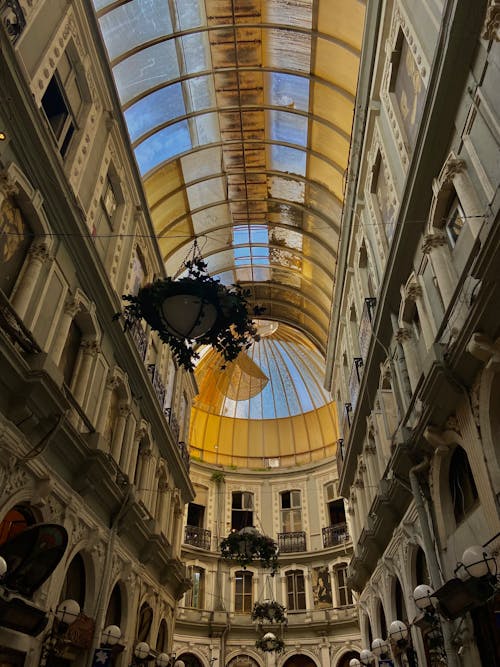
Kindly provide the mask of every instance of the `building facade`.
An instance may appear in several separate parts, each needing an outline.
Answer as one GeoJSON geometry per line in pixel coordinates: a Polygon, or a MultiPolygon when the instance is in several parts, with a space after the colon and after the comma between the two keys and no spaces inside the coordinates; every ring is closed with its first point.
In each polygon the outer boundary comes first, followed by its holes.
{"type": "Polygon", "coordinates": [[[342,445],[338,451],[340,491],[348,501],[354,550],[347,581],[358,592],[363,646],[369,648],[374,638],[386,638],[392,621],[399,619],[411,627],[409,640],[392,646],[401,664],[411,664],[415,651],[420,664],[438,664],[445,651],[448,665],[499,665],[495,618],[498,602],[494,587],[471,603],[456,590],[457,567],[466,548],[476,544],[498,552],[499,538],[498,436],[495,356],[499,332],[497,281],[500,254],[498,214],[499,153],[498,110],[498,3],[389,2],[381,4],[367,103],[351,159],[344,216],[345,242],[339,274],[343,283],[334,303],[330,343],[330,367],[342,422],[342,445]],[[441,637],[435,646],[412,594],[418,584],[426,584],[439,593],[441,637]]]}

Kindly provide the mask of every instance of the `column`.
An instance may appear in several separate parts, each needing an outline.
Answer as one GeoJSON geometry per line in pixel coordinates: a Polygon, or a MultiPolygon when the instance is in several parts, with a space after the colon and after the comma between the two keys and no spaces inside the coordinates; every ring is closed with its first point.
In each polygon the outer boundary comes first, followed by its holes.
{"type": "Polygon", "coordinates": [[[80,362],[75,382],[73,384],[72,392],[75,399],[80,405],[82,405],[88,385],[90,374],[95,357],[98,352],[98,347],[95,340],[84,340],[80,347],[80,362]]]}
{"type": "Polygon", "coordinates": [[[98,418],[96,422],[96,432],[102,434],[104,431],[108,415],[112,393],[117,385],[117,379],[108,375],[107,381],[103,393],[101,400],[101,405],[98,418]]]}
{"type": "Polygon", "coordinates": [[[134,432],[132,445],[127,467],[126,472],[131,483],[133,483],[136,477],[136,473],[140,474],[141,461],[140,452],[140,445],[144,435],[143,429],[139,428],[134,432]]]}
{"type": "Polygon", "coordinates": [[[158,513],[157,518],[160,528],[161,533],[168,537],[168,519],[170,512],[170,492],[167,480],[163,479],[159,482],[158,495],[158,513]]]}
{"type": "Polygon", "coordinates": [[[413,338],[411,332],[405,327],[401,327],[396,333],[395,337],[398,342],[400,342],[403,348],[406,365],[412,391],[414,391],[420,374],[413,338]]]}
{"type": "Polygon", "coordinates": [[[44,242],[34,243],[30,246],[28,253],[27,265],[23,273],[19,284],[12,298],[12,304],[20,318],[24,319],[29,305],[33,296],[35,288],[39,280],[43,264],[50,258],[49,252],[45,243],[44,242]]]}
{"type": "Polygon", "coordinates": [[[130,406],[126,405],[121,405],[119,408],[119,414],[116,420],[115,427],[113,433],[111,447],[111,457],[119,464],[122,448],[125,429],[129,413],[130,413],[130,406]]]}
{"type": "Polygon", "coordinates": [[[150,449],[145,449],[140,451],[139,456],[140,463],[140,467],[138,483],[138,493],[139,497],[146,506],[147,491],[148,487],[149,469],[150,458],[152,453],[150,449]]]}
{"type": "Polygon", "coordinates": [[[158,462],[157,458],[153,457],[153,465],[151,466],[150,483],[149,503],[151,514],[156,518],[156,508],[158,493],[159,477],[158,462]]]}
{"type": "Polygon", "coordinates": [[[446,237],[444,233],[440,231],[436,231],[435,233],[426,235],[422,247],[423,253],[429,255],[433,270],[437,283],[445,308],[449,305],[457,285],[457,276],[451,260],[446,237]]]}
{"type": "Polygon", "coordinates": [[[134,446],[135,432],[137,423],[135,417],[130,410],[127,420],[120,457],[119,464],[120,469],[129,477],[129,481],[133,481],[129,475],[130,462],[134,446]]]}

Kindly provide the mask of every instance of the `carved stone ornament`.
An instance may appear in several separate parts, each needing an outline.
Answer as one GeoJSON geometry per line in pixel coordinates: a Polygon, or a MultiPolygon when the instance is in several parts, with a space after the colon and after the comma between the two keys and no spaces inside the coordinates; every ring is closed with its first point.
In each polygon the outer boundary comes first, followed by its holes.
{"type": "Polygon", "coordinates": [[[407,328],[403,327],[397,330],[395,334],[395,337],[398,342],[403,343],[411,339],[411,333],[407,328]]]}
{"type": "Polygon", "coordinates": [[[491,0],[486,13],[486,16],[481,35],[482,38],[489,41],[491,40],[500,41],[500,4],[499,0],[491,0]]]}
{"type": "Polygon", "coordinates": [[[16,182],[12,178],[5,170],[0,173],[0,195],[3,195],[4,198],[13,197],[18,193],[18,187],[16,182]]]}

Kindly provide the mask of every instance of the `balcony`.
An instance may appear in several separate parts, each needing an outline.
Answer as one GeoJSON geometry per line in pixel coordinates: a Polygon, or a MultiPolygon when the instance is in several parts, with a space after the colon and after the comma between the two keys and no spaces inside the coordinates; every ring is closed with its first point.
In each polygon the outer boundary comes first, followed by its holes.
{"type": "Polygon", "coordinates": [[[278,533],[278,544],[280,553],[293,553],[306,551],[306,533],[303,531],[294,531],[296,532],[278,533]]]}
{"type": "Polygon", "coordinates": [[[363,360],[361,357],[355,357],[353,360],[353,364],[351,370],[349,381],[349,392],[351,404],[351,410],[354,411],[356,406],[359,394],[360,383],[362,374],[363,360]]]}
{"type": "Polygon", "coordinates": [[[345,456],[345,451],[344,440],[345,439],[341,438],[337,440],[336,456],[337,470],[338,477],[340,477],[344,458],[345,456]]]}
{"type": "Polygon", "coordinates": [[[365,301],[361,317],[358,335],[358,338],[360,353],[363,362],[366,361],[366,357],[368,352],[372,333],[372,321],[377,302],[375,297],[365,298],[365,301]]]}
{"type": "Polygon", "coordinates": [[[130,331],[135,344],[142,360],[144,361],[146,356],[147,346],[147,338],[146,334],[139,321],[135,321],[131,327],[130,326],[130,331]]]}
{"type": "Polygon", "coordinates": [[[171,408],[164,408],[164,413],[166,417],[170,427],[175,440],[178,440],[180,430],[179,425],[174,410],[171,408]]]}
{"type": "Polygon", "coordinates": [[[163,408],[165,400],[165,387],[159,373],[158,367],[154,364],[147,364],[147,370],[150,376],[153,387],[161,407],[163,408]]]}
{"type": "Polygon", "coordinates": [[[344,406],[344,413],[342,419],[342,434],[344,443],[347,444],[349,437],[352,420],[352,413],[353,409],[351,403],[345,403],[344,406]]]}
{"type": "Polygon", "coordinates": [[[204,549],[208,551],[211,549],[211,531],[206,529],[200,528],[195,526],[191,526],[187,525],[185,528],[185,532],[184,543],[189,545],[204,549]]]}
{"type": "Polygon", "coordinates": [[[181,458],[187,470],[189,471],[190,465],[190,458],[189,451],[188,447],[186,443],[182,441],[178,441],[178,445],[181,456],[181,458]]]}
{"type": "Polygon", "coordinates": [[[330,547],[340,545],[344,543],[349,540],[349,535],[347,525],[345,522],[322,528],[323,547],[330,547]]]}

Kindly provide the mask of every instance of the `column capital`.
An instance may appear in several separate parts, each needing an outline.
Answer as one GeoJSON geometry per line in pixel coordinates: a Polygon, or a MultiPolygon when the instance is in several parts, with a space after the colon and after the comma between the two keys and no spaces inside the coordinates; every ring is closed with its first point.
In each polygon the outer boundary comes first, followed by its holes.
{"type": "Polygon", "coordinates": [[[50,258],[50,253],[48,247],[45,242],[39,241],[31,244],[29,248],[28,253],[32,259],[40,260],[42,263],[48,261],[50,258]]]}
{"type": "Polygon", "coordinates": [[[436,230],[435,232],[425,235],[423,241],[421,249],[424,254],[430,254],[434,248],[440,247],[447,244],[447,239],[445,234],[441,230],[436,230]]]}
{"type": "Polygon", "coordinates": [[[401,343],[403,343],[411,339],[411,332],[405,327],[401,327],[396,331],[395,336],[396,340],[401,343]]]}

